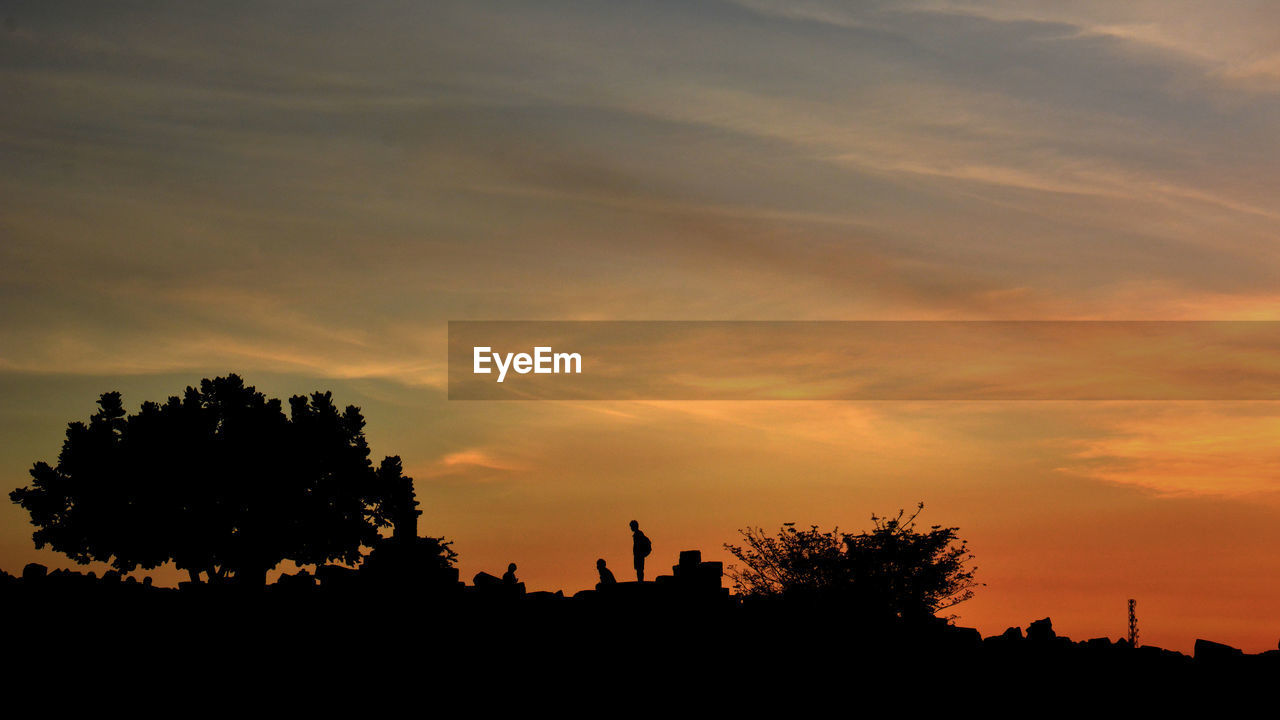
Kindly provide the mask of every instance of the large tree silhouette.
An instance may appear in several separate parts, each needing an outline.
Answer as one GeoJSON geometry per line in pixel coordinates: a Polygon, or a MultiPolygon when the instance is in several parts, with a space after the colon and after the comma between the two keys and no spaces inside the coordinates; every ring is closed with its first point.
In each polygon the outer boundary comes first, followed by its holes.
{"type": "Polygon", "coordinates": [[[362,547],[374,545],[380,530],[406,515],[404,489],[412,480],[401,475],[399,457],[386,459],[376,471],[369,458],[362,414],[354,405],[339,411],[328,392],[291,397],[287,417],[279,399],[269,399],[234,374],[210,380],[162,403],[144,402],[137,414],[127,415],[118,392],[102,394],[97,412],[86,422],[70,422],[56,467],[40,461],[31,469],[32,485],[14,490],[9,497],[30,513],[37,549],[47,545],[80,563],[103,561],[122,571],[150,569],[171,560],[195,581],[203,574],[211,582],[265,583],[265,573],[286,558],[300,565],[359,561],[362,547]]]}

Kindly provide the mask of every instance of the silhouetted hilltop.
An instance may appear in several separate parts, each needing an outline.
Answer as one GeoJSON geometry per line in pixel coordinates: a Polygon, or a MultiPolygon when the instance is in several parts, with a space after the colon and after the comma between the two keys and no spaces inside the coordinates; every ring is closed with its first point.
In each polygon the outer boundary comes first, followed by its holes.
{"type": "MultiPolygon", "coordinates": [[[[0,572],[0,605],[6,617],[24,619],[14,629],[18,644],[38,654],[41,649],[77,647],[112,627],[130,638],[130,651],[146,657],[156,652],[179,654],[187,662],[226,661],[225,648],[187,648],[173,639],[214,634],[238,652],[262,646],[317,657],[346,652],[367,652],[369,637],[384,638],[399,646],[428,648],[466,662],[529,656],[568,666],[604,659],[627,672],[695,660],[705,673],[730,675],[734,663],[760,656],[804,657],[813,662],[839,662],[850,672],[877,672],[892,667],[946,667],[1003,674],[1116,674],[1173,679],[1209,676],[1243,681],[1273,676],[1280,668],[1280,649],[1252,655],[1209,640],[1197,640],[1193,657],[1152,646],[1130,647],[1127,641],[1100,637],[1077,642],[1056,634],[1048,617],[983,639],[977,631],[934,618],[918,621],[858,616],[842,605],[817,598],[739,598],[723,587],[720,563],[702,562],[699,551],[684,551],[670,573],[648,582],[618,582],[572,593],[526,592],[522,584],[484,581],[468,585],[458,581],[456,569],[435,563],[432,569],[406,574],[393,569],[414,566],[412,550],[354,570],[333,565],[281,578],[256,592],[237,585],[183,583],[181,588],[161,588],[110,572],[100,576],[30,564],[19,577],[0,572]]],[[[438,558],[433,546],[418,557],[438,558]]]]}

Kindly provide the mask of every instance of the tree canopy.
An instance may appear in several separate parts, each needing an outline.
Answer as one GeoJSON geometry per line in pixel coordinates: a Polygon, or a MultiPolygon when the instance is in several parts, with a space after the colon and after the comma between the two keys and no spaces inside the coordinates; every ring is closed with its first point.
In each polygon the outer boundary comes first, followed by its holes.
{"type": "Polygon", "coordinates": [[[339,411],[329,392],[290,397],[287,417],[279,399],[269,399],[234,374],[202,382],[163,403],[145,402],[136,414],[126,414],[119,392],[103,393],[89,422],[70,422],[57,464],[34,463],[31,486],[15,489],[9,497],[30,513],[37,548],[48,546],[80,563],[103,561],[124,572],[155,567],[170,561],[196,579],[204,572],[209,580],[262,584],[267,571],[286,559],[301,565],[360,561],[362,548],[379,540],[379,529],[417,519],[411,479],[403,476],[399,457],[388,457],[375,470],[364,434],[365,420],[355,405],[339,411]]]}
{"type": "Polygon", "coordinates": [[[749,597],[804,597],[839,601],[869,615],[885,614],[907,619],[929,616],[972,597],[974,588],[979,586],[966,542],[957,538],[958,528],[934,525],[925,531],[917,531],[915,522],[923,507],[921,503],[910,517],[903,511],[892,517],[872,516],[873,529],[856,533],[843,533],[837,528],[825,533],[814,526],[801,531],[792,523],[785,524],[775,537],[756,527],[740,530],[746,544],[724,546],[742,564],[730,566],[728,573],[739,593],[749,597]]]}

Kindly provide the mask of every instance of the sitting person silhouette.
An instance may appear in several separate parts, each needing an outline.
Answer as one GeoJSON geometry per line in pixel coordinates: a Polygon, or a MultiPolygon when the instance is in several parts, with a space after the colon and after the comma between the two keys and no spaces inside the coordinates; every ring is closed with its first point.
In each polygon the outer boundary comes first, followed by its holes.
{"type": "Polygon", "coordinates": [[[605,586],[616,585],[616,579],[613,573],[606,566],[606,561],[602,558],[597,560],[596,566],[599,574],[600,580],[596,587],[598,590],[605,586]]]}
{"type": "Polygon", "coordinates": [[[514,563],[510,563],[506,572],[502,577],[503,585],[514,586],[519,582],[516,576],[515,572],[518,566],[514,563]]]}
{"type": "Polygon", "coordinates": [[[633,520],[630,523],[630,527],[633,533],[633,551],[634,565],[636,572],[638,582],[644,582],[644,559],[651,553],[652,547],[650,540],[641,532],[637,521],[633,520]]]}

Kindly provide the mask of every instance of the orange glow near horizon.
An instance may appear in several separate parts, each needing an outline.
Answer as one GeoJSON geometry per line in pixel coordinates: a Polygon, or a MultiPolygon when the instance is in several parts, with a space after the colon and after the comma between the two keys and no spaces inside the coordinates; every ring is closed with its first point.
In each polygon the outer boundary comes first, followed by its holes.
{"type": "MultiPolygon", "coordinates": [[[[373,456],[400,454],[424,507],[419,532],[453,539],[463,578],[516,563],[530,590],[590,588],[599,556],[622,578],[630,568],[628,521],[637,519],[653,542],[655,569],[691,548],[722,561],[739,528],[792,522],[858,530],[879,515],[924,502],[923,522],[960,527],[986,585],[954,612],[987,635],[1046,616],[1075,640],[1124,634],[1127,598],[1136,598],[1143,642],[1188,652],[1198,636],[1256,652],[1276,648],[1280,624],[1280,404],[1269,402],[448,401],[448,320],[1280,320],[1280,215],[1274,208],[1280,115],[1280,7],[1170,2],[1035,4],[1002,0],[913,0],[875,5],[757,0],[656,5],[452,3],[312,9],[302,24],[290,6],[134,8],[14,1],[0,15],[0,202],[0,486],[24,486],[33,461],[55,461],[67,422],[88,418],[98,394],[119,389],[129,409],[232,371],[274,398],[324,389],[363,409],[373,456]]],[[[32,547],[26,514],[0,501],[0,568],[15,574],[31,560],[65,568],[67,559],[32,547]]],[[[1226,369],[1203,357],[1198,385],[1271,378],[1271,356],[1246,346],[1226,369]]],[[[993,371],[968,355],[956,376],[993,371]]],[[[162,585],[182,579],[164,567],[152,573],[162,585]]],[[[1198,358],[1194,343],[1167,351],[1198,358]]],[[[1099,367],[1098,384],[1121,380],[1099,367]]]]}

